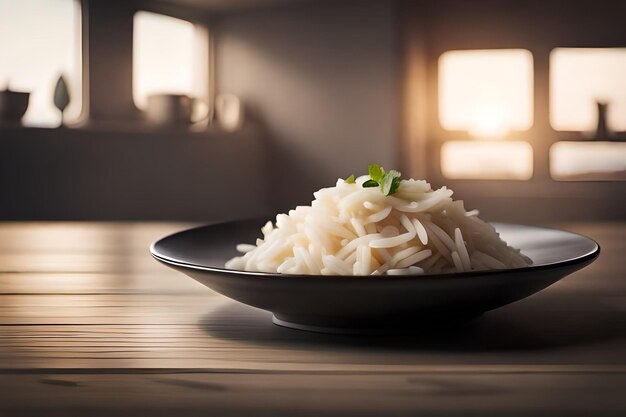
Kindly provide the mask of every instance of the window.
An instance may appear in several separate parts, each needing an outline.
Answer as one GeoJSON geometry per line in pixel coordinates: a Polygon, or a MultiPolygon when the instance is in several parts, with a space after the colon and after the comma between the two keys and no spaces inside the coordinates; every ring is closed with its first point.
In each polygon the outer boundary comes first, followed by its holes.
{"type": "Polygon", "coordinates": [[[133,54],[133,96],[135,104],[139,109],[145,109],[148,95],[161,93],[184,94],[196,98],[206,99],[208,94],[208,35],[206,29],[187,21],[155,13],[140,11],[135,14],[134,19],[133,54]]]}
{"type": "Polygon", "coordinates": [[[481,138],[500,138],[506,136],[512,130],[522,131],[531,128],[533,120],[533,80],[532,55],[528,50],[510,49],[508,50],[484,50],[450,51],[442,54],[439,60],[439,117],[443,129],[467,131],[473,136],[481,138]]]}
{"type": "Polygon", "coordinates": [[[533,176],[533,148],[525,141],[496,141],[505,137],[512,131],[528,130],[533,124],[533,65],[531,52],[520,49],[484,50],[448,51],[439,57],[439,115],[441,126],[447,130],[465,131],[478,140],[445,142],[441,149],[441,172],[448,179],[490,179],[527,180],[533,176]]]}
{"type": "Polygon", "coordinates": [[[65,77],[71,98],[69,105],[65,113],[65,120],[69,122],[74,121],[80,116],[82,107],[81,19],[80,3],[75,0],[32,0],[26,1],[0,0],[0,89],[8,88],[12,90],[31,92],[28,109],[22,121],[27,126],[58,126],[61,120],[60,111],[53,105],[53,95],[55,86],[60,74],[65,77]]]}
{"type": "Polygon", "coordinates": [[[550,54],[550,122],[554,129],[565,131],[594,131],[597,125],[597,102],[608,102],[607,115],[607,124],[610,129],[617,131],[626,131],[626,48],[557,48],[550,54]]]}
{"type": "Polygon", "coordinates": [[[441,169],[444,176],[450,179],[493,179],[526,180],[531,179],[533,172],[533,149],[527,142],[521,141],[447,141],[441,148],[441,169]]]}
{"type": "Polygon", "coordinates": [[[550,149],[550,171],[553,178],[559,180],[626,180],[626,142],[612,142],[592,141],[564,142],[554,143],[550,149]]]}

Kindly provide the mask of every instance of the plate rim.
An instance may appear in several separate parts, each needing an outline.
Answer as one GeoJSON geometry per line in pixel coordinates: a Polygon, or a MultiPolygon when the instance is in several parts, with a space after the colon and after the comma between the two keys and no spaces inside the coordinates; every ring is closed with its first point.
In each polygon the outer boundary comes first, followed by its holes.
{"type": "MultiPolygon", "coordinates": [[[[356,280],[370,282],[382,282],[381,276],[334,275],[294,274],[286,274],[266,272],[237,270],[224,268],[220,268],[180,261],[158,253],[156,246],[163,241],[178,235],[213,226],[220,226],[257,220],[264,221],[259,219],[242,219],[225,222],[209,223],[178,231],[162,237],[152,242],[149,249],[151,256],[157,260],[170,266],[206,272],[224,274],[234,276],[240,276],[255,277],[265,279],[271,279],[279,277],[291,277],[299,279],[318,280],[328,281],[334,277],[339,277],[343,281],[356,280]]],[[[551,270],[569,266],[580,265],[593,261],[600,255],[601,248],[597,241],[585,235],[565,230],[550,227],[501,222],[488,222],[493,225],[520,226],[561,232],[571,234],[590,241],[595,245],[594,249],[588,253],[568,260],[538,265],[532,265],[520,268],[498,269],[438,274],[412,274],[395,276],[384,281],[428,280],[456,279],[462,279],[501,274],[507,274],[551,270]]]]}

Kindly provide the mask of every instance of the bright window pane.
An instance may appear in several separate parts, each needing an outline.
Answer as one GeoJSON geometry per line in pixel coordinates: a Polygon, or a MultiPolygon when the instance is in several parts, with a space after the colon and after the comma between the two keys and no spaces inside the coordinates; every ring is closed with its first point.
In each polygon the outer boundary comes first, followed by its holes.
{"type": "Polygon", "coordinates": [[[208,81],[208,41],[206,31],[191,22],[155,13],[140,11],[134,15],[133,70],[133,95],[135,104],[140,108],[145,108],[148,95],[162,93],[185,94],[191,97],[206,97],[208,81]]]}
{"type": "Polygon", "coordinates": [[[65,76],[71,97],[70,105],[66,110],[66,120],[71,122],[80,116],[82,105],[82,84],[80,4],[77,0],[0,0],[0,90],[8,87],[13,90],[31,92],[29,107],[22,121],[25,125],[36,126],[57,126],[61,121],[60,113],[53,104],[53,94],[57,79],[61,74],[65,76]]]}
{"type": "Polygon", "coordinates": [[[531,178],[533,173],[533,149],[527,142],[519,141],[448,141],[441,148],[441,169],[444,176],[451,179],[499,179],[526,180],[531,178]]]}
{"type": "Polygon", "coordinates": [[[451,51],[444,53],[439,60],[439,117],[443,129],[468,131],[475,137],[498,138],[506,136],[512,130],[520,131],[530,129],[533,121],[533,66],[531,53],[526,50],[513,49],[509,50],[485,50],[451,51]]]}
{"type": "Polygon", "coordinates": [[[609,102],[607,120],[609,128],[616,131],[626,131],[626,48],[559,48],[552,51],[550,58],[550,118],[551,124],[556,130],[573,131],[594,131],[597,125],[597,107],[596,102],[609,102]]]}
{"type": "Polygon", "coordinates": [[[557,142],[550,148],[550,169],[553,179],[570,180],[613,180],[617,179],[626,180],[626,142],[580,141],[582,142],[557,142]]]}

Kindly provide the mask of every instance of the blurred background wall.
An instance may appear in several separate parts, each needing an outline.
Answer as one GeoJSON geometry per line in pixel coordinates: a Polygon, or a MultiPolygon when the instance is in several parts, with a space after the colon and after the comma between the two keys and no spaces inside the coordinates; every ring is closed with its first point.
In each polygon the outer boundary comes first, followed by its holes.
{"type": "Polygon", "coordinates": [[[277,193],[279,207],[286,207],[310,202],[312,191],[335,183],[337,178],[365,172],[368,163],[376,162],[388,167],[398,166],[400,149],[398,92],[400,87],[398,26],[395,2],[366,0],[341,2],[315,2],[282,8],[236,14],[220,18],[214,27],[216,38],[216,69],[218,90],[240,95],[255,118],[264,125],[271,142],[275,168],[271,177],[273,191],[277,193]]]}
{"type": "Polygon", "coordinates": [[[65,129],[0,127],[0,219],[171,219],[209,221],[268,214],[277,209],[310,202],[314,190],[334,183],[338,177],[361,172],[374,160],[388,166],[396,166],[399,152],[397,89],[399,82],[394,1],[311,2],[281,5],[210,12],[194,5],[167,4],[154,8],[153,2],[118,2],[91,0],[83,3],[83,16],[88,25],[83,32],[87,39],[85,66],[89,76],[86,82],[88,120],[84,126],[65,129]],[[210,26],[218,91],[239,95],[246,106],[246,125],[238,132],[225,132],[213,127],[201,133],[162,130],[157,133],[143,127],[141,117],[132,100],[132,19],[136,10],[155,10],[198,20],[210,26]]]}
{"type": "MultiPolygon", "coordinates": [[[[617,48],[626,46],[621,18],[626,10],[623,2],[560,1],[548,2],[441,1],[361,0],[284,1],[276,0],[202,0],[124,1],[82,0],[81,5],[83,119],[65,128],[0,125],[0,219],[182,220],[217,221],[243,217],[266,216],[311,201],[313,190],[334,184],[338,177],[364,173],[369,162],[403,170],[404,176],[425,177],[436,186],[448,184],[473,207],[480,207],[489,219],[532,222],[624,218],[626,195],[619,167],[626,155],[619,132],[608,140],[618,167],[617,177],[555,181],[550,171],[549,153],[554,142],[596,142],[595,132],[560,132],[549,124],[549,52],[556,47],[617,48]],[[209,70],[204,81],[210,87],[203,99],[212,105],[217,94],[234,94],[240,98],[245,110],[245,124],[233,132],[216,123],[198,130],[149,127],[133,93],[134,17],[143,10],[208,28],[210,41],[204,51],[209,57],[209,70]],[[444,129],[440,119],[438,61],[448,50],[521,49],[531,52],[531,127],[526,131],[504,131],[504,137],[493,139],[478,137],[467,127],[444,129]],[[448,142],[460,142],[473,153],[472,145],[483,143],[493,157],[479,164],[481,179],[450,176],[442,164],[442,146],[448,142]],[[531,157],[525,163],[514,150],[511,164],[493,149],[512,140],[532,145],[531,157]],[[511,178],[509,173],[491,175],[489,165],[495,161],[498,169],[520,163],[528,164],[521,178],[511,178]]],[[[625,83],[615,83],[612,112],[620,108],[625,83]]],[[[0,42],[14,42],[5,36],[0,42]]]]}

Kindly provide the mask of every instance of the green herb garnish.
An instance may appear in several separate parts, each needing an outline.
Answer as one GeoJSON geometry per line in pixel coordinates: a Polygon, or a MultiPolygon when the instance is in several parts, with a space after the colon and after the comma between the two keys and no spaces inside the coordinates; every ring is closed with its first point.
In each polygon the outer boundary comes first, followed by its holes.
{"type": "Polygon", "coordinates": [[[401,173],[395,170],[390,170],[389,172],[385,172],[384,168],[376,164],[371,164],[368,168],[370,179],[363,183],[363,188],[380,187],[384,195],[392,195],[398,190],[401,180],[401,173]]]}
{"type": "Polygon", "coordinates": [[[355,182],[355,178],[354,174],[351,175],[344,181],[349,184],[354,184],[355,182]]]}
{"type": "Polygon", "coordinates": [[[385,174],[381,187],[383,194],[387,195],[391,195],[395,193],[398,189],[400,185],[401,178],[401,173],[397,171],[392,170],[385,174]]]}
{"type": "Polygon", "coordinates": [[[377,183],[381,183],[384,178],[385,172],[384,168],[381,167],[377,164],[371,164],[368,168],[368,173],[370,176],[371,180],[375,181],[377,183]]]}

